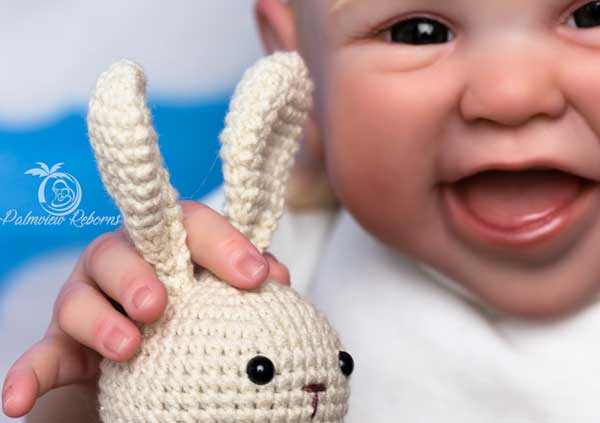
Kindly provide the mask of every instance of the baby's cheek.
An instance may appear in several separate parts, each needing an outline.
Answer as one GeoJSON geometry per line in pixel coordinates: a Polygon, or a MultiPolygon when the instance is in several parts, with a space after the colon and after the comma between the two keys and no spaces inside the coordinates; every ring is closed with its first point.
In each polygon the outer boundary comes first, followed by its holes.
{"type": "Polygon", "coordinates": [[[444,84],[433,87],[425,70],[420,75],[384,72],[369,72],[363,69],[337,75],[330,87],[325,149],[328,171],[334,190],[347,209],[373,233],[379,237],[414,239],[417,228],[430,224],[434,216],[435,203],[436,167],[435,158],[449,117],[451,88],[444,94],[444,84]]]}
{"type": "Polygon", "coordinates": [[[564,49],[561,55],[557,78],[569,105],[577,110],[598,137],[600,137],[600,39],[598,47],[593,49],[581,47],[576,48],[572,45],[568,48],[564,49]]]}

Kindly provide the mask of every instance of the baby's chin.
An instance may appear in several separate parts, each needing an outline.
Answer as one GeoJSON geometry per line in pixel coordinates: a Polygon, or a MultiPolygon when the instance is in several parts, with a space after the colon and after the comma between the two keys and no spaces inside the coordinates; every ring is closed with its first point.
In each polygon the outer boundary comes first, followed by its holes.
{"type": "Polygon", "coordinates": [[[530,249],[492,246],[461,235],[449,225],[442,209],[431,206],[428,213],[419,224],[405,224],[406,216],[394,218],[392,213],[377,213],[359,208],[350,210],[365,229],[377,238],[401,253],[440,272],[489,307],[502,314],[525,319],[545,320],[557,318],[574,312],[600,300],[600,258],[598,254],[600,243],[600,213],[592,213],[577,230],[567,231],[564,238],[550,239],[547,244],[539,244],[530,249]]]}
{"type": "MultiPolygon", "coordinates": [[[[552,319],[576,312],[600,300],[600,279],[593,276],[588,270],[580,271],[567,265],[557,267],[544,270],[528,271],[503,266],[499,267],[483,264],[476,267],[466,263],[461,269],[454,268],[458,263],[454,263],[445,270],[440,266],[436,268],[466,290],[480,302],[502,314],[525,319],[552,319]]],[[[581,264],[583,268],[588,264],[581,264]]]]}
{"type": "MultiPolygon", "coordinates": [[[[599,300],[600,282],[600,259],[597,253],[600,242],[600,189],[598,184],[589,182],[583,185],[570,196],[564,196],[564,205],[553,210],[530,224],[499,230],[472,216],[459,204],[460,200],[448,190],[442,194],[440,213],[443,223],[442,235],[447,245],[447,254],[432,257],[433,264],[488,305],[503,313],[524,318],[541,319],[555,318],[573,312],[599,300]]],[[[495,210],[516,208],[498,203],[495,210]]],[[[481,205],[479,209],[495,211],[491,205],[481,205]]]]}
{"type": "Polygon", "coordinates": [[[443,274],[483,303],[501,314],[527,319],[552,319],[576,312],[590,305],[600,301],[600,259],[594,247],[600,245],[600,225],[596,224],[583,237],[563,251],[564,255],[555,255],[552,260],[543,261],[538,258],[528,261],[524,259],[516,260],[492,254],[488,251],[476,250],[453,240],[448,244],[454,244],[453,248],[445,249],[446,254],[441,255],[423,251],[415,257],[443,274]]]}

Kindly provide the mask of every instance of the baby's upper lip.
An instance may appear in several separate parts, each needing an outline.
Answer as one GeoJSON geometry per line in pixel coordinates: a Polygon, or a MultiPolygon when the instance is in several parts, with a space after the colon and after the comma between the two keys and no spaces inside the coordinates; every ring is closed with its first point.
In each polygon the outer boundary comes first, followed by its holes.
{"type": "Polygon", "coordinates": [[[454,183],[460,180],[474,175],[487,170],[501,170],[512,171],[542,169],[551,170],[558,170],[563,172],[572,174],[579,177],[597,182],[600,182],[600,166],[593,171],[579,167],[569,163],[564,162],[558,159],[546,158],[527,158],[529,159],[511,160],[499,160],[491,162],[465,165],[458,167],[454,172],[441,179],[445,183],[454,183]]]}

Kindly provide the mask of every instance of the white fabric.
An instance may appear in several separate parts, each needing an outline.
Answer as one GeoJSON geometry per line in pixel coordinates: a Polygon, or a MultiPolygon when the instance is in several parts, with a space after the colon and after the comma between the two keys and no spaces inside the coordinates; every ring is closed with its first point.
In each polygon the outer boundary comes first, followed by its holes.
{"type": "Polygon", "coordinates": [[[495,313],[451,280],[429,267],[412,262],[380,242],[363,230],[346,210],[342,209],[338,215],[325,211],[285,212],[271,249],[290,268],[293,286],[308,294],[315,305],[327,314],[356,363],[352,381],[352,394],[346,423],[420,423],[535,423],[598,422],[600,417],[600,304],[596,303],[566,318],[553,322],[530,322],[495,313]],[[306,260],[306,251],[313,253],[313,260],[306,260]],[[295,286],[299,274],[306,279],[295,286]],[[285,259],[277,254],[285,250],[285,259]]]}
{"type": "Polygon", "coordinates": [[[356,362],[349,413],[346,423],[373,421],[380,423],[404,422],[519,423],[597,422],[600,415],[600,305],[595,304],[568,317],[552,323],[531,322],[494,314],[492,318],[469,300],[443,285],[422,269],[375,239],[360,227],[347,211],[342,210],[326,245],[310,293],[312,301],[328,315],[356,362]]]}

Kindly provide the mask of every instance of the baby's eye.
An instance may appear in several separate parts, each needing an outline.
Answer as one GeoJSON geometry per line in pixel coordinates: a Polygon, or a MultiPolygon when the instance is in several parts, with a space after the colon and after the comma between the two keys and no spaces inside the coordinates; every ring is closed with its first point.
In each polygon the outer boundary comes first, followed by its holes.
{"type": "Polygon", "coordinates": [[[275,367],[273,363],[269,358],[262,356],[256,356],[247,362],[246,370],[249,380],[258,385],[264,385],[270,382],[274,378],[275,374],[275,367]]]}
{"type": "Polygon", "coordinates": [[[569,26],[577,28],[589,28],[593,27],[600,26],[600,1],[595,1],[587,4],[576,10],[570,17],[567,23],[569,26]]]}
{"type": "Polygon", "coordinates": [[[453,39],[454,35],[447,26],[435,20],[424,17],[417,17],[398,22],[389,27],[386,31],[386,35],[387,41],[408,44],[420,45],[427,44],[436,44],[445,43],[453,39]]]}

